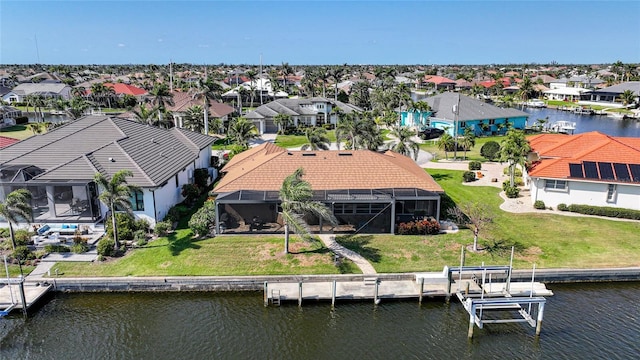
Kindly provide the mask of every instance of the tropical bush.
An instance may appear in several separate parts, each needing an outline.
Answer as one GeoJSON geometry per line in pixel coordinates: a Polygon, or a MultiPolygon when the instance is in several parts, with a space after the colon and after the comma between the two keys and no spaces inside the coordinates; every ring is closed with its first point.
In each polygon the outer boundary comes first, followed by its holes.
{"type": "Polygon", "coordinates": [[[481,167],[482,165],[480,161],[472,161],[470,162],[469,163],[469,170],[481,170],[481,167]]]}
{"type": "MultiPolygon", "coordinates": [[[[134,218],[130,215],[126,213],[116,213],[116,223],[118,235],[118,240],[131,240],[133,237],[133,231],[136,230],[136,223],[134,218]]],[[[112,238],[113,238],[113,233],[111,216],[110,214],[105,222],[106,226],[106,236],[112,238]]]]}
{"type": "Polygon", "coordinates": [[[194,183],[199,187],[203,189],[207,187],[207,183],[209,176],[208,170],[205,168],[198,168],[200,169],[195,169],[194,174],[194,183]]]}
{"type": "Polygon", "coordinates": [[[568,206],[568,211],[589,215],[603,216],[607,217],[622,218],[637,220],[640,220],[640,211],[638,210],[619,208],[609,207],[605,207],[586,205],[576,204],[572,204],[568,206]]]}
{"type": "Polygon", "coordinates": [[[55,244],[49,244],[45,245],[44,249],[46,253],[55,253],[53,252],[62,253],[68,252],[70,251],[69,247],[63,245],[55,244]]]}
{"type": "Polygon", "coordinates": [[[464,183],[465,182],[472,182],[476,180],[476,176],[475,172],[471,171],[465,171],[463,174],[464,183]]]}
{"type": "Polygon", "coordinates": [[[185,196],[185,202],[191,205],[195,199],[199,196],[201,191],[197,184],[186,184],[184,185],[183,185],[181,193],[184,198],[185,196]]]}
{"type": "Polygon", "coordinates": [[[400,223],[398,227],[398,235],[434,235],[440,233],[440,225],[438,221],[433,218],[428,219],[412,221],[404,223],[400,223]]]}
{"type": "Polygon", "coordinates": [[[569,211],[568,206],[566,204],[562,203],[560,204],[558,204],[557,209],[560,211],[569,211]]]}
{"type": "Polygon", "coordinates": [[[206,201],[200,209],[194,214],[192,216],[188,223],[189,227],[196,236],[204,236],[208,235],[211,229],[215,224],[215,203],[212,201],[206,201]]]}
{"type": "Polygon", "coordinates": [[[71,252],[79,254],[88,251],[89,248],[87,244],[85,243],[76,243],[71,246],[71,252]]]}
{"type": "Polygon", "coordinates": [[[167,221],[163,221],[161,222],[157,222],[155,227],[154,229],[154,233],[158,236],[166,236],[170,230],[171,230],[172,226],[171,222],[167,221]]]}
{"type": "Polygon", "coordinates": [[[28,230],[24,229],[18,229],[14,231],[14,237],[16,245],[17,246],[27,245],[30,241],[30,234],[28,230]]]}
{"type": "Polygon", "coordinates": [[[134,229],[135,227],[134,237],[135,239],[135,232],[140,231],[147,233],[150,231],[151,227],[149,221],[145,218],[140,218],[135,221],[135,224],[134,229]]]}
{"type": "Polygon", "coordinates": [[[146,241],[146,231],[142,230],[136,230],[133,235],[133,240],[138,244],[143,241],[146,241]]]}
{"type": "Polygon", "coordinates": [[[16,246],[16,248],[12,253],[12,257],[15,259],[19,259],[23,264],[25,260],[28,260],[35,259],[35,254],[32,253],[26,245],[22,245],[20,246],[16,246]]]}
{"type": "Polygon", "coordinates": [[[164,219],[164,221],[168,221],[170,223],[176,222],[178,221],[186,215],[189,211],[188,207],[187,207],[183,205],[176,205],[172,207],[171,207],[167,213],[167,214],[164,219]]]}
{"type": "Polygon", "coordinates": [[[546,209],[546,205],[545,205],[544,201],[540,200],[536,200],[534,203],[534,208],[537,209],[543,210],[546,209]]]}
{"type": "Polygon", "coordinates": [[[520,189],[516,186],[510,187],[512,186],[507,186],[505,189],[505,193],[508,198],[517,198],[519,195],[520,189]]]}
{"type": "MultiPolygon", "coordinates": [[[[522,171],[520,168],[516,167],[514,170],[514,176],[518,177],[522,177],[522,171]]],[[[503,170],[503,174],[508,175],[509,173],[509,168],[507,167],[506,166],[503,170]]]]}
{"type": "Polygon", "coordinates": [[[98,255],[105,256],[113,256],[116,254],[114,248],[115,243],[113,239],[113,238],[104,236],[98,243],[97,246],[97,251],[98,255]]]}
{"type": "Polygon", "coordinates": [[[498,157],[499,149],[500,151],[500,146],[498,142],[494,141],[488,141],[481,147],[480,152],[481,156],[489,160],[494,160],[498,157]]]}

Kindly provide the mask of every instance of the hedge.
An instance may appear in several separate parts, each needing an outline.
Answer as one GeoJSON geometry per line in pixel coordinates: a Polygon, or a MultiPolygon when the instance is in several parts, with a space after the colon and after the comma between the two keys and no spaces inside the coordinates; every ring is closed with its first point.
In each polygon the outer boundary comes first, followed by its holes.
{"type": "Polygon", "coordinates": [[[638,210],[620,208],[595,206],[578,204],[572,204],[567,207],[569,212],[574,212],[588,215],[592,215],[608,217],[631,219],[636,220],[640,220],[640,211],[638,210]]]}

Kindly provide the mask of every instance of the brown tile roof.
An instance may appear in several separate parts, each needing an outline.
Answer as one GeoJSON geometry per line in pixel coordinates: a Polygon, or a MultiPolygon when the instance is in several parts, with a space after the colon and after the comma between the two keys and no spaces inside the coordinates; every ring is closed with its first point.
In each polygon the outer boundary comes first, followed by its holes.
{"type": "Polygon", "coordinates": [[[541,160],[534,163],[529,172],[531,177],[554,178],[571,178],[569,164],[581,164],[585,162],[600,162],[626,164],[640,164],[640,138],[614,137],[597,132],[589,132],[577,135],[549,134],[540,134],[528,138],[532,151],[537,152],[541,160]]]}
{"type": "Polygon", "coordinates": [[[416,188],[436,192],[444,192],[428,173],[408,157],[389,151],[383,154],[365,150],[349,151],[293,151],[281,148],[271,143],[266,143],[235,156],[221,171],[225,174],[214,190],[217,194],[241,190],[279,191],[285,177],[294,172],[297,168],[302,167],[305,172],[304,179],[309,182],[314,190],[359,189],[416,188]]]}
{"type": "MultiPolygon", "coordinates": [[[[193,93],[187,92],[174,91],[172,94],[174,103],[172,106],[168,106],[168,110],[175,112],[186,112],[188,108],[198,105],[198,106],[202,106],[202,99],[194,98],[193,93]]],[[[220,118],[234,112],[234,108],[229,105],[209,100],[209,114],[215,117],[219,117],[220,118]]]]}

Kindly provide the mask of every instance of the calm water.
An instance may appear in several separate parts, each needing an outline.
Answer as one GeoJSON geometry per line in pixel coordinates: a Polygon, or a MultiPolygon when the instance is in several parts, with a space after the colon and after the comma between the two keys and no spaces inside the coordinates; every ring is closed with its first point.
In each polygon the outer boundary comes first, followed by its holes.
{"type": "Polygon", "coordinates": [[[333,312],[328,303],[305,303],[301,309],[294,304],[277,307],[263,307],[261,294],[251,293],[71,294],[61,294],[54,297],[26,321],[19,314],[0,321],[0,359],[338,359],[496,359],[637,359],[640,351],[640,283],[625,284],[550,286],[556,295],[548,299],[540,338],[536,339],[533,328],[522,324],[487,325],[483,330],[475,329],[473,341],[467,341],[468,316],[459,303],[445,304],[441,301],[425,302],[421,308],[416,302],[384,302],[377,307],[370,303],[338,303],[333,312]]]}
{"type": "Polygon", "coordinates": [[[548,116],[550,121],[545,126],[556,121],[564,120],[576,123],[576,127],[575,134],[596,131],[612,136],[629,137],[640,137],[640,120],[632,119],[624,119],[626,120],[615,119],[601,115],[581,115],[570,112],[544,108],[539,109],[531,108],[525,108],[525,112],[531,114],[529,118],[529,126],[534,125],[538,119],[543,119],[548,116]]]}

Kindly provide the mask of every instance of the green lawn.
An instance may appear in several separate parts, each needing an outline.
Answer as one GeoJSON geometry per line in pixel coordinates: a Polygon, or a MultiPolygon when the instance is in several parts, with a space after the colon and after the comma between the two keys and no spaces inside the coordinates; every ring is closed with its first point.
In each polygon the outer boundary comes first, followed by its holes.
{"type": "MultiPolygon", "coordinates": [[[[487,136],[485,137],[477,137],[475,146],[469,150],[466,154],[466,159],[469,160],[486,161],[486,159],[480,155],[480,149],[486,142],[491,141],[495,141],[500,143],[504,137],[502,136],[487,136]]],[[[420,148],[423,150],[436,155],[435,160],[445,159],[445,152],[437,148],[437,139],[426,140],[423,144],[420,144],[420,148]]],[[[458,152],[458,158],[462,159],[464,155],[464,152],[458,152]]],[[[454,154],[453,152],[449,152],[448,156],[451,160],[454,154]]]]}
{"type": "Polygon", "coordinates": [[[360,273],[358,268],[349,263],[345,264],[340,270],[334,265],[332,254],[319,243],[306,243],[294,237],[290,244],[290,255],[283,255],[284,239],[282,235],[264,235],[245,236],[225,235],[202,240],[191,240],[191,230],[183,229],[178,231],[173,235],[150,242],[147,246],[128,252],[126,256],[104,262],[86,263],[57,263],[54,267],[65,277],[82,276],[170,276],[231,275],[247,275],[316,274],[360,273]]]}
{"type": "MultiPolygon", "coordinates": [[[[640,266],[640,243],[637,238],[640,233],[640,222],[626,222],[584,217],[573,217],[550,214],[512,214],[498,209],[503,200],[498,196],[499,188],[463,186],[461,182],[462,171],[428,170],[454,201],[477,201],[489,205],[496,214],[493,227],[481,235],[480,244],[486,247],[490,246],[493,251],[480,254],[466,253],[466,265],[477,265],[484,261],[488,264],[508,264],[511,244],[516,246],[514,265],[517,269],[530,268],[534,262],[540,268],[586,268],[640,266]]],[[[379,272],[439,271],[446,265],[458,265],[461,246],[472,244],[473,235],[469,230],[463,230],[456,234],[429,236],[393,236],[389,235],[357,236],[351,239],[339,240],[351,248],[364,254],[379,272]]]]}
{"type": "Polygon", "coordinates": [[[27,129],[26,125],[17,125],[13,126],[0,129],[0,135],[21,140],[22,140],[34,135],[33,132],[27,129]]]}
{"type": "MultiPolygon", "coordinates": [[[[305,135],[277,135],[275,142],[275,144],[281,147],[286,148],[293,148],[300,147],[308,142],[305,135]]],[[[327,136],[332,143],[336,142],[335,130],[327,130],[327,136]]]]}

